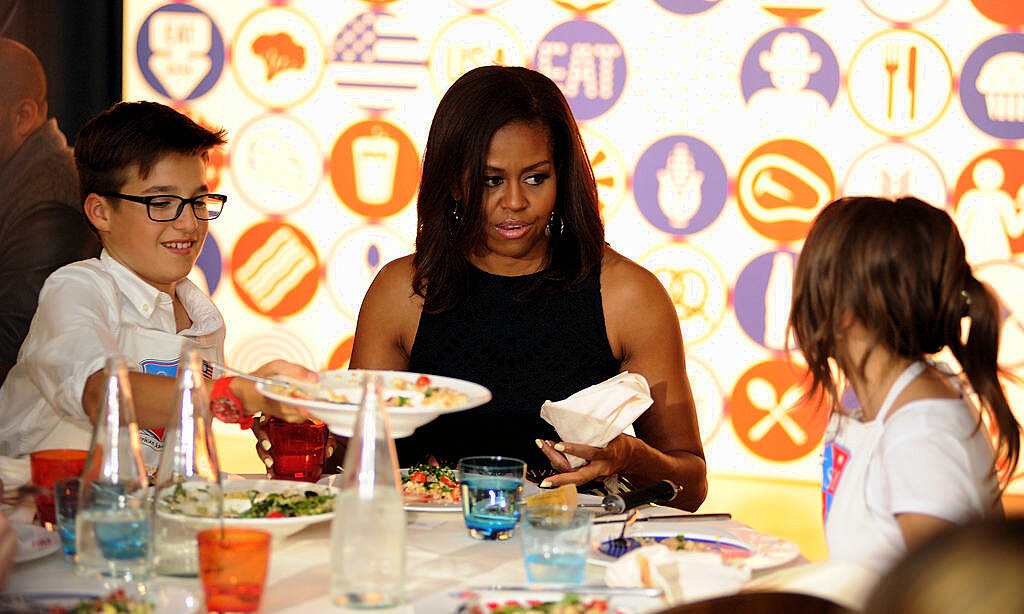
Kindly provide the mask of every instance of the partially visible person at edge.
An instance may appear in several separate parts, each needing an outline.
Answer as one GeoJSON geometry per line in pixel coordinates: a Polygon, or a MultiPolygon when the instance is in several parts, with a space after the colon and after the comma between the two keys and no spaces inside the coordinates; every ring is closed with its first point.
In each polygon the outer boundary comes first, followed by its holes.
{"type": "MultiPolygon", "coordinates": [[[[14,559],[17,553],[19,540],[17,533],[4,511],[0,510],[0,594],[6,591],[10,573],[14,565],[14,559]]],[[[3,493],[3,482],[0,478],[0,493],[3,493]]]]}
{"type": "Polygon", "coordinates": [[[706,468],[690,386],[686,376],[683,343],[675,308],[656,276],[613,250],[605,242],[594,176],[570,108],[556,85],[543,74],[520,67],[487,66],[468,71],[447,90],[434,116],[425,150],[417,206],[416,252],[385,265],[369,288],[359,313],[350,368],[407,370],[455,377],[482,384],[492,391],[493,401],[478,408],[439,417],[396,443],[402,467],[432,457],[448,465],[471,455],[504,455],[524,459],[541,487],[586,483],[620,474],[639,487],[665,478],[683,487],[671,505],[695,510],[707,496],[706,468]],[[539,414],[544,400],[559,400],[623,371],[642,374],[649,383],[654,404],[634,423],[636,437],[620,433],[604,449],[561,440],[539,414]],[[572,470],[563,452],[586,459],[585,465],[572,470]]]}
{"type": "Polygon", "coordinates": [[[0,37],[0,261],[3,265],[0,269],[0,385],[14,364],[37,305],[38,295],[45,280],[54,270],[68,263],[97,256],[100,250],[99,240],[89,229],[79,206],[77,177],[71,150],[55,119],[47,119],[47,86],[43,68],[33,52],[16,41],[0,37]]]}
{"type": "MultiPolygon", "coordinates": [[[[205,172],[209,150],[224,144],[224,132],[211,132],[168,106],[152,102],[121,102],[93,118],[77,135],[75,150],[84,213],[104,245],[99,257],[61,267],[48,278],[40,295],[39,306],[18,361],[0,391],[0,455],[24,457],[34,450],[52,448],[88,449],[93,422],[101,403],[106,358],[115,354],[125,355],[140,434],[143,461],[149,469],[156,468],[163,445],[161,436],[173,407],[178,360],[186,349],[199,349],[205,359],[223,361],[225,321],[208,296],[187,278],[201,251],[211,221],[219,216],[228,197],[209,193],[205,172]]],[[[298,411],[263,398],[250,381],[230,377],[217,380],[211,391],[211,412],[223,421],[249,426],[251,413],[261,411],[299,420],[298,411]]],[[[257,375],[281,374],[312,379],[316,375],[302,367],[275,360],[255,371],[257,375]]]]}
{"type": "Polygon", "coordinates": [[[825,532],[830,560],[852,562],[880,574],[906,552],[944,528],[974,519],[1002,516],[1001,491],[1016,468],[1020,447],[1020,427],[1009,407],[998,376],[1000,309],[996,296],[972,274],[958,230],[947,213],[913,197],[898,198],[848,197],[832,202],[817,216],[804,243],[795,274],[790,326],[808,366],[812,396],[822,394],[832,413],[825,439],[823,473],[825,532]],[[930,358],[946,347],[960,364],[961,374],[930,358]],[[848,383],[860,404],[856,411],[841,407],[841,392],[848,383]],[[975,392],[980,408],[971,400],[975,392]]]}
{"type": "Polygon", "coordinates": [[[863,610],[864,614],[1002,614],[1024,612],[1024,528],[1024,518],[980,520],[941,532],[910,552],[891,569],[875,587],[863,610]]]}

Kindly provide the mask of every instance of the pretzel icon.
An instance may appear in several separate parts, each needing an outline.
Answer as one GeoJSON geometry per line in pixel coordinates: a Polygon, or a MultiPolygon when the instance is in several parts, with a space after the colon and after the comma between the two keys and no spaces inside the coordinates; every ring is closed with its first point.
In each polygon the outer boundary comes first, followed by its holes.
{"type": "Polygon", "coordinates": [[[747,395],[753,405],[767,413],[752,426],[748,432],[749,439],[754,442],[762,440],[777,423],[797,446],[803,446],[807,441],[807,433],[789,414],[795,408],[801,397],[802,393],[798,385],[791,386],[784,393],[780,399],[771,383],[763,378],[752,378],[747,385],[747,395]]]}

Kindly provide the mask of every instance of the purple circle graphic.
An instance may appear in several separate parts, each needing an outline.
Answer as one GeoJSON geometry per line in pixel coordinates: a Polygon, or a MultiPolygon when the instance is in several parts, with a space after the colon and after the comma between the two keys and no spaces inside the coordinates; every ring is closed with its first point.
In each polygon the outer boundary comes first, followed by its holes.
{"type": "Polygon", "coordinates": [[[667,10],[678,14],[691,15],[701,13],[710,9],[716,5],[722,0],[654,0],[658,5],[667,10]]]}
{"type": "Polygon", "coordinates": [[[222,256],[217,242],[212,234],[207,234],[202,250],[196,262],[196,266],[204,273],[208,287],[209,293],[212,297],[220,283],[223,270],[223,265],[222,256]]]}
{"type": "Polygon", "coordinates": [[[145,80],[158,93],[172,100],[183,101],[196,99],[209,92],[220,77],[225,63],[225,50],[223,38],[213,19],[202,10],[189,4],[173,3],[157,8],[148,16],[139,29],[136,41],[136,53],[138,66],[145,80]],[[177,51],[184,49],[184,53],[174,54],[168,53],[172,47],[177,51]],[[151,46],[151,39],[158,41],[158,49],[151,46]],[[154,27],[158,29],[151,38],[151,31],[154,27]]]}
{"type": "Polygon", "coordinates": [[[753,341],[771,350],[784,350],[785,338],[792,292],[792,282],[797,260],[797,254],[786,249],[762,254],[749,263],[740,273],[734,289],[734,310],[740,326],[753,341]]]}
{"type": "Polygon", "coordinates": [[[612,33],[596,23],[585,20],[575,20],[560,24],[550,31],[538,44],[534,60],[534,68],[551,78],[563,92],[577,120],[592,119],[608,111],[620,97],[625,86],[627,68],[624,49],[612,33]]]}
{"type": "Polygon", "coordinates": [[[992,38],[979,45],[966,61],[961,72],[959,87],[961,102],[967,116],[982,131],[997,138],[1011,140],[1024,138],[1024,33],[1007,33],[992,38]]]}
{"type": "Polygon", "coordinates": [[[663,138],[650,146],[641,156],[634,171],[633,190],[639,210],[652,225],[665,232],[677,235],[686,235],[702,230],[715,221],[722,211],[727,197],[728,181],[725,167],[717,153],[704,142],[694,137],[676,135],[663,138]]]}
{"type": "Polygon", "coordinates": [[[740,78],[742,94],[747,103],[756,92],[765,89],[784,89],[789,88],[818,92],[831,107],[837,96],[840,80],[839,66],[834,53],[824,39],[809,30],[797,27],[784,27],[770,31],[757,40],[747,52],[742,65],[740,78]]]}

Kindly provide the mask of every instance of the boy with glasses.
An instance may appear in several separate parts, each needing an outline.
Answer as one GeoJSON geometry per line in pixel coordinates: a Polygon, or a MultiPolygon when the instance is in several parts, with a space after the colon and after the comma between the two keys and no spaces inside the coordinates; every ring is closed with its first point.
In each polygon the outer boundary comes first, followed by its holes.
{"type": "MultiPolygon", "coordinates": [[[[211,221],[220,215],[228,197],[209,193],[205,174],[209,150],[225,143],[224,131],[212,132],[169,107],[153,102],[118,103],[85,125],[76,139],[75,154],[85,215],[104,247],[100,257],[64,266],[48,278],[41,293],[38,308],[17,363],[0,391],[0,455],[23,456],[34,450],[52,448],[87,448],[103,387],[103,361],[113,353],[127,356],[145,465],[156,467],[162,447],[161,436],[173,404],[178,359],[186,349],[199,348],[206,359],[223,363],[224,319],[207,295],[187,278],[201,251],[211,221]]],[[[214,385],[214,414],[227,421],[250,423],[241,407],[294,418],[294,412],[260,396],[249,381],[224,377],[214,385]]],[[[262,376],[277,373],[312,379],[309,370],[276,360],[255,371],[262,376]]]]}

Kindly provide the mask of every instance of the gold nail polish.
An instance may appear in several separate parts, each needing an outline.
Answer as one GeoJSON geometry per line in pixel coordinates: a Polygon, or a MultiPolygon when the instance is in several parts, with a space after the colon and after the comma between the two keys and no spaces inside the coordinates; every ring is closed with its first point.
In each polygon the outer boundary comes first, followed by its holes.
{"type": "Polygon", "coordinates": [[[558,443],[554,445],[554,449],[558,451],[563,452],[567,449],[565,447],[562,443],[558,443]]]}

